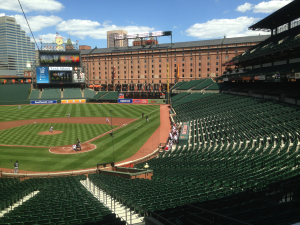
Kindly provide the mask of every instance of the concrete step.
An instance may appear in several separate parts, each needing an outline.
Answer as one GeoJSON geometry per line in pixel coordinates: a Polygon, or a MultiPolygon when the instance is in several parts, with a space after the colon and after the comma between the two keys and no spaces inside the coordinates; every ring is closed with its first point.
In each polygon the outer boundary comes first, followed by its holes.
{"type": "Polygon", "coordinates": [[[95,196],[94,197],[98,199],[101,203],[107,207],[117,215],[122,221],[126,221],[128,225],[145,225],[144,219],[145,218],[140,216],[132,211],[130,209],[114,199],[108,194],[104,191],[96,186],[88,179],[84,180],[81,180],[81,184],[91,193],[95,196]]]}
{"type": "Polygon", "coordinates": [[[5,209],[1,211],[0,212],[0,217],[2,217],[7,213],[13,210],[17,207],[21,205],[28,200],[33,197],[37,194],[39,193],[39,191],[35,191],[33,192],[32,192],[23,198],[21,199],[12,206],[5,209]]]}

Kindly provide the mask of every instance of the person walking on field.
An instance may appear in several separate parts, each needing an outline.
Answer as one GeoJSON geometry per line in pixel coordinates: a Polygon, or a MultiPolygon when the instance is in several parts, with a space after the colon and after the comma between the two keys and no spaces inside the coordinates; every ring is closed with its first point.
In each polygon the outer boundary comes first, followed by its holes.
{"type": "Polygon", "coordinates": [[[68,118],[70,118],[70,113],[68,113],[68,118]]]}
{"type": "Polygon", "coordinates": [[[17,160],[15,164],[14,162],[14,168],[15,166],[14,173],[18,173],[18,170],[19,164],[17,160]]]}
{"type": "Polygon", "coordinates": [[[142,113],[142,118],[144,118],[144,113],[142,113]]]}
{"type": "Polygon", "coordinates": [[[20,104],[18,108],[21,109],[21,108],[20,104]]]}
{"type": "Polygon", "coordinates": [[[110,122],[108,118],[106,119],[106,123],[109,123],[110,122]]]}
{"type": "Polygon", "coordinates": [[[148,116],[146,116],[146,122],[149,122],[148,116]]]}

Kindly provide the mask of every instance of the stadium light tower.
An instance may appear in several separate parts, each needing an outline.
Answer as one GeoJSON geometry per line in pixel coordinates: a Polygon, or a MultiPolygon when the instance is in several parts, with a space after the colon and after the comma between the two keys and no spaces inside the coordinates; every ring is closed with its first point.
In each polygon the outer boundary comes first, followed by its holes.
{"type": "Polygon", "coordinates": [[[112,138],[113,146],[113,152],[114,162],[115,160],[114,147],[114,138],[112,124],[112,111],[114,110],[110,110],[111,120],[111,133],[110,133],[113,139],[112,138]]]}

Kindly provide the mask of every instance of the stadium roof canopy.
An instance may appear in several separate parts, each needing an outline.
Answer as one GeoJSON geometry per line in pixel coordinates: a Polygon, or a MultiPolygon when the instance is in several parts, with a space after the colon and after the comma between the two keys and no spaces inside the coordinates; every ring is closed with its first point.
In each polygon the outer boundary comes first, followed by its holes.
{"type": "Polygon", "coordinates": [[[261,20],[247,29],[251,30],[255,30],[257,31],[261,30],[265,31],[269,31],[287,23],[288,23],[300,17],[300,0],[295,0],[281,8],[267,17],[261,20]]]}

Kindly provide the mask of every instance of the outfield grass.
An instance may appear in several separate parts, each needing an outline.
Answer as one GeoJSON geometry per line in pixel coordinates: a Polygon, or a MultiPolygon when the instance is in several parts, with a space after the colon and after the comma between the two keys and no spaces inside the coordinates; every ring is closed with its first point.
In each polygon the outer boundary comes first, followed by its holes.
{"type": "MultiPolygon", "coordinates": [[[[92,144],[96,144],[97,148],[93,151],[79,154],[65,155],[51,154],[48,149],[43,148],[7,147],[0,147],[0,167],[9,168],[13,169],[13,162],[18,160],[20,164],[19,170],[38,171],[57,171],[81,169],[95,167],[97,163],[111,162],[112,161],[118,162],[126,159],[136,153],[160,125],[160,115],[159,106],[155,105],[123,105],[111,104],[99,106],[95,104],[90,105],[88,104],[74,104],[70,105],[22,106],[19,113],[17,106],[0,106],[1,120],[3,121],[2,112],[6,116],[5,121],[9,121],[19,119],[48,118],[61,117],[66,115],[69,111],[72,116],[80,117],[89,116],[107,117],[111,115],[109,109],[113,109],[113,117],[139,118],[143,112],[149,115],[150,123],[145,122],[145,118],[136,120],[128,125],[119,129],[114,132],[114,139],[110,135],[106,135],[92,142],[92,144]],[[19,116],[6,112],[5,107],[7,107],[7,111],[16,111],[19,116]]],[[[83,126],[88,125],[86,129],[93,129],[96,133],[93,137],[98,136],[101,129],[106,129],[106,125],[88,124],[69,124],[71,127],[76,125],[83,126]]],[[[21,133],[9,132],[13,129],[4,130],[3,134],[9,135],[4,139],[13,137],[13,141],[20,141],[17,139],[24,139],[21,133]]],[[[31,131],[36,125],[40,125],[49,128],[49,124],[33,124],[17,128],[21,129],[25,129],[24,133],[36,133],[38,130],[31,131]]],[[[59,139],[57,135],[45,137],[44,141],[51,145],[59,139]]],[[[35,142],[27,145],[33,145],[40,146],[36,143],[44,144],[41,146],[47,145],[40,140],[40,135],[36,135],[35,142]]],[[[85,135],[81,128],[77,133],[82,137],[92,135],[93,131],[85,135]]],[[[55,124],[53,129],[58,130],[60,125],[62,127],[68,124],[55,124]]],[[[53,146],[65,145],[61,143],[53,146]]],[[[72,142],[66,144],[71,144],[74,142],[71,136],[72,142]]],[[[2,144],[2,133],[0,133],[2,144]]],[[[152,145],[153,149],[157,147],[152,145]]]]}
{"type": "Polygon", "coordinates": [[[107,104],[101,104],[101,107],[97,104],[58,104],[54,105],[22,105],[19,111],[18,106],[0,106],[0,122],[20,120],[36,119],[45,118],[56,118],[67,117],[67,114],[70,113],[71,117],[110,117],[110,110],[114,110],[112,112],[113,117],[128,118],[135,118],[139,117],[144,113],[146,114],[157,109],[160,106],[154,105],[147,105],[107,104]]]}
{"type": "Polygon", "coordinates": [[[31,124],[0,131],[0,144],[11,145],[37,146],[48,146],[52,147],[73,144],[77,142],[77,137],[83,143],[112,129],[109,124],[66,124],[64,123],[60,124],[56,123],[52,124],[44,123],[38,123],[36,124],[31,124]],[[63,133],[52,135],[38,135],[38,133],[49,130],[50,126],[53,126],[55,130],[63,131],[63,133]]]}

